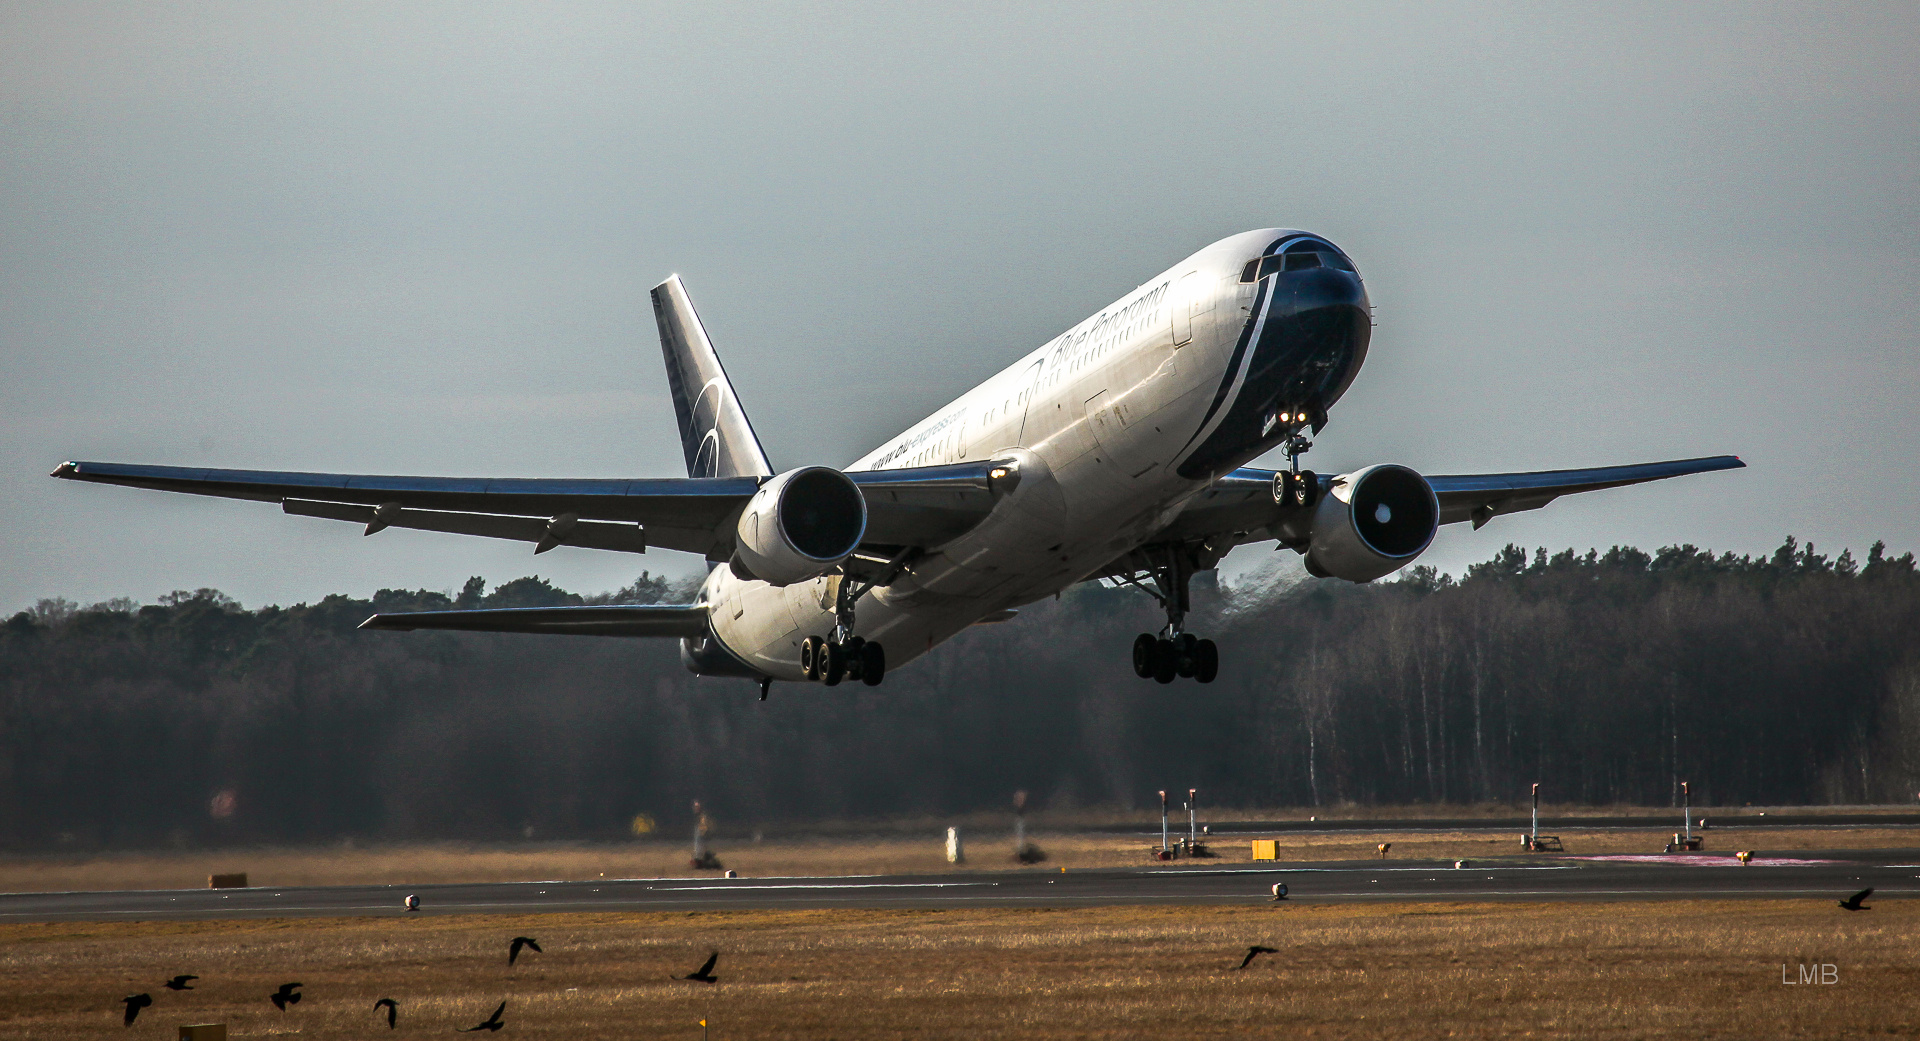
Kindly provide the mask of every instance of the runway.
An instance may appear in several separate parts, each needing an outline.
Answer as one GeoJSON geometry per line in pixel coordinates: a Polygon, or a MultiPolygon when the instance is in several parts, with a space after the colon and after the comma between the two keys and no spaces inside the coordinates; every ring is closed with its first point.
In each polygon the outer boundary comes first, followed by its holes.
{"type": "MultiPolygon", "coordinates": [[[[1478,818],[1277,820],[1209,822],[1211,835],[1264,834],[1478,832],[1526,832],[1532,825],[1529,817],[1478,818]]],[[[1920,813],[1717,813],[1708,808],[1694,811],[1693,817],[1710,819],[1714,831],[1882,828],[1920,828],[1920,813]]],[[[1575,816],[1541,817],[1538,828],[1545,833],[1581,831],[1678,831],[1682,825],[1678,812],[1671,816],[1575,816]]],[[[1114,824],[1078,829],[1084,833],[1133,834],[1157,838],[1160,829],[1136,824],[1114,824]]],[[[1176,832],[1184,829],[1184,815],[1178,818],[1176,832]]]]}
{"type": "Polygon", "coordinates": [[[1063,908],[1120,905],[1272,904],[1271,887],[1281,881],[1288,886],[1287,905],[1363,901],[1439,902],[1610,901],[1674,899],[1833,899],[1872,886],[1877,900],[1920,896],[1920,850],[1761,853],[1744,868],[1723,855],[1637,858],[1488,858],[1457,869],[1451,861],[1361,861],[1208,867],[1203,863],[1062,872],[1038,869],[929,875],[726,879],[703,877],[407,886],[402,885],[0,894],[0,922],[187,920],[299,917],[407,916],[402,903],[409,893],[419,896],[422,915],[821,909],[944,909],[1024,907],[1063,908]]]}

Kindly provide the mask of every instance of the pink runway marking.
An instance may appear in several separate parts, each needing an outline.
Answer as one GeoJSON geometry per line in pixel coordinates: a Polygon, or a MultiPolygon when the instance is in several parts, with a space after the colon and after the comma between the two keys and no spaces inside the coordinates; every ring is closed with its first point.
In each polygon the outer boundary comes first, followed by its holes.
{"type": "MultiPolygon", "coordinates": [[[[1740,866],[1739,859],[1729,855],[1697,854],[1620,854],[1575,856],[1562,858],[1589,861],[1680,864],[1696,866],[1740,866]]],[[[1810,866],[1843,863],[1836,860],[1753,857],[1747,866],[1810,866]]]]}

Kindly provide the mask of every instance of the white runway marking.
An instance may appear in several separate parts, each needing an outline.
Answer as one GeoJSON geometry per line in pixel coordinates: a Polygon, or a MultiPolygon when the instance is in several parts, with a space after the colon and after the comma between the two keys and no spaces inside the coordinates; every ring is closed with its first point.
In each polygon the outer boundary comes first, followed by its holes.
{"type": "Polygon", "coordinates": [[[655,886],[647,887],[651,891],[665,892],[674,891],[715,891],[722,892],[809,889],[849,890],[854,889],[882,889],[951,888],[989,886],[999,886],[997,882],[969,882],[965,883],[867,883],[845,884],[823,883],[759,885],[727,885],[723,883],[692,886],[662,887],[655,886]]]}

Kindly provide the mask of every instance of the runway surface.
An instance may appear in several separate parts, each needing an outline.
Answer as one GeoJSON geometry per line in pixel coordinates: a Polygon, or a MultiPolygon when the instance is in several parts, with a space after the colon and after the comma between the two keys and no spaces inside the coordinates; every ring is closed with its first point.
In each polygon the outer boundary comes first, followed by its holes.
{"type": "MultiPolygon", "coordinates": [[[[1210,834],[1328,833],[1473,832],[1524,832],[1532,826],[1529,817],[1484,818],[1287,820],[1209,822],[1210,834]]],[[[1814,813],[1765,814],[1761,813],[1721,814],[1708,809],[1694,811],[1694,819],[1708,818],[1713,830],[1782,830],[1858,828],[1920,828],[1920,814],[1814,813]]],[[[1541,817],[1538,828],[1545,833],[1565,831],[1657,831],[1681,829],[1681,817],[1677,813],[1670,816],[1605,816],[1541,817]]],[[[1159,835],[1159,829],[1134,823],[1085,827],[1084,833],[1159,835]]],[[[1175,814],[1175,833],[1185,831],[1185,816],[1183,811],[1175,814]]]]}
{"type": "Polygon", "coordinates": [[[916,909],[1271,903],[1270,887],[1284,881],[1292,904],[1363,901],[1608,901],[1687,898],[1835,900],[1871,885],[1878,900],[1920,897],[1920,850],[1760,853],[1747,867],[1723,855],[1572,858],[1492,858],[1456,868],[1452,861],[1382,861],[1209,867],[1201,862],[1134,868],[1059,872],[1040,869],[936,875],[726,879],[707,877],[406,886],[356,886],[10,894],[0,895],[0,922],[177,920],[288,917],[406,916],[402,901],[410,893],[420,897],[420,915],[587,912],[804,909],[815,908],[916,909]]]}

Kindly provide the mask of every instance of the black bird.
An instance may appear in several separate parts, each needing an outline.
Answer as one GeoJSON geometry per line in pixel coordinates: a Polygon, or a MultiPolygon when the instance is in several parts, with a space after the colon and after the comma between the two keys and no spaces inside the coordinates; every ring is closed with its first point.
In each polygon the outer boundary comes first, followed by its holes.
{"type": "Polygon", "coordinates": [[[397,1004],[393,999],[384,997],[376,1002],[373,1007],[377,1010],[385,1006],[387,1023],[391,1030],[395,1027],[397,1015],[397,1004]]]}
{"type": "Polygon", "coordinates": [[[1249,947],[1242,962],[1236,969],[1243,970],[1260,954],[1268,954],[1279,953],[1277,949],[1264,946],[1254,945],[1249,947]]]}
{"type": "Polygon", "coordinates": [[[504,1024],[501,1018],[507,1003],[503,1001],[487,1020],[471,1028],[462,1028],[456,1032],[474,1032],[481,1031],[496,1032],[504,1028],[504,1024]]]}
{"type": "Polygon", "coordinates": [[[529,948],[537,953],[543,953],[542,949],[534,938],[521,936],[512,939],[509,952],[509,967],[514,964],[523,948],[529,948]]]}
{"type": "Polygon", "coordinates": [[[712,984],[717,982],[717,977],[711,974],[717,962],[718,954],[716,950],[699,969],[689,975],[672,977],[677,980],[695,981],[712,984]]]}
{"type": "Polygon", "coordinates": [[[287,1010],[289,1004],[298,1003],[303,995],[294,992],[304,984],[297,982],[282,984],[275,993],[270,996],[272,1003],[283,1012],[287,1010]]]}
{"type": "Polygon", "coordinates": [[[1270,947],[1262,947],[1257,943],[1247,948],[1245,957],[1240,959],[1240,963],[1232,967],[1238,970],[1254,963],[1254,958],[1263,955],[1279,955],[1279,951],[1270,947]]]}
{"type": "Polygon", "coordinates": [[[1866,910],[1871,908],[1861,902],[1874,892],[1873,888],[1869,887],[1838,903],[1841,908],[1851,911],[1866,910]]]}
{"type": "Polygon", "coordinates": [[[168,990],[180,991],[196,989],[188,985],[188,981],[196,980],[200,977],[183,973],[174,977],[163,984],[168,990]]]}
{"type": "Polygon", "coordinates": [[[140,993],[122,999],[126,1007],[124,1015],[124,1025],[130,1027],[135,1022],[140,1010],[153,1005],[153,1000],[149,993],[140,993]]]}

